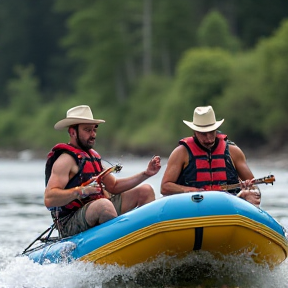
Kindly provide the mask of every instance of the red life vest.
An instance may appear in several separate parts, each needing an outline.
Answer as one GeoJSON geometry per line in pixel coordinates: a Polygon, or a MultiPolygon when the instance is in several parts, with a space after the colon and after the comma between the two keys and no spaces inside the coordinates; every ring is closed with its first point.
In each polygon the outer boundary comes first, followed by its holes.
{"type": "MultiPolygon", "coordinates": [[[[96,176],[100,173],[103,169],[101,162],[101,157],[95,150],[91,149],[87,152],[72,146],[64,143],[56,144],[49,153],[47,159],[45,171],[46,181],[46,186],[51,175],[52,167],[54,163],[62,153],[66,153],[72,156],[76,162],[79,168],[78,173],[70,179],[65,188],[66,189],[78,186],[90,179],[91,177],[96,176]]],[[[80,200],[76,199],[64,206],[58,207],[49,208],[50,211],[59,211],[59,217],[65,216],[73,211],[77,210],[84,205],[89,202],[101,198],[105,198],[104,193],[100,194],[90,195],[85,198],[80,200]]]]}
{"type": "Polygon", "coordinates": [[[187,148],[189,155],[189,163],[185,169],[181,173],[177,181],[177,183],[181,185],[202,188],[206,190],[219,190],[221,189],[220,185],[227,184],[233,184],[238,183],[238,174],[233,164],[231,159],[226,135],[217,133],[215,145],[211,151],[200,146],[193,137],[188,137],[179,141],[179,144],[183,145],[187,148]]]}

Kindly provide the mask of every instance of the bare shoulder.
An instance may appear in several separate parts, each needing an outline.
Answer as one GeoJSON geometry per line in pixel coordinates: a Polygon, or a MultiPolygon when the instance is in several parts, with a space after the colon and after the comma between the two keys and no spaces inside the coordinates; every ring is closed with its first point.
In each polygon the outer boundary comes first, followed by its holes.
{"type": "Polygon", "coordinates": [[[66,153],[62,153],[57,159],[55,162],[56,164],[56,162],[60,163],[58,162],[63,162],[68,164],[69,163],[75,163],[75,160],[74,159],[70,154],[66,153]]]}
{"type": "Polygon", "coordinates": [[[62,153],[57,159],[54,163],[52,168],[54,173],[62,173],[67,171],[71,171],[75,170],[76,167],[78,171],[78,167],[73,157],[70,155],[66,153],[62,153]]]}
{"type": "Polygon", "coordinates": [[[177,180],[181,172],[188,164],[189,158],[187,150],[183,145],[179,145],[172,151],[168,159],[167,165],[162,179],[161,186],[161,188],[163,192],[163,188],[166,184],[171,182],[176,183],[177,180]]]}
{"type": "Polygon", "coordinates": [[[173,150],[169,157],[168,161],[167,166],[173,169],[176,169],[176,167],[180,169],[182,169],[187,166],[189,161],[189,157],[188,152],[185,146],[181,145],[179,145],[173,150]]]}
{"type": "Polygon", "coordinates": [[[178,146],[174,149],[170,155],[169,159],[171,158],[176,160],[177,159],[182,160],[186,159],[187,155],[188,157],[187,149],[183,146],[185,145],[180,145],[178,146]]]}
{"type": "Polygon", "coordinates": [[[229,145],[229,151],[231,156],[233,160],[233,161],[237,161],[237,160],[241,161],[242,160],[246,160],[246,158],[244,152],[236,145],[229,145]]]}
{"type": "Polygon", "coordinates": [[[238,175],[242,180],[251,179],[254,177],[252,172],[248,166],[247,164],[245,155],[243,151],[236,145],[229,145],[229,149],[231,157],[233,161],[235,167],[237,171],[238,175]]]}

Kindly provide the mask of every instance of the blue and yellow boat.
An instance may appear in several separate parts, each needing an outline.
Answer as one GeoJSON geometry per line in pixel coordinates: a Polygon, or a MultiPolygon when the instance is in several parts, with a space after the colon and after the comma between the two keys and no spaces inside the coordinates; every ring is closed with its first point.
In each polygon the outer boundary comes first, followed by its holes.
{"type": "Polygon", "coordinates": [[[286,237],[285,230],[276,220],[263,210],[239,198],[224,192],[211,191],[211,192],[178,194],[161,198],[100,225],[74,236],[58,240],[46,241],[39,246],[25,251],[24,254],[34,261],[41,264],[67,262],[74,260],[89,261],[98,264],[116,264],[128,267],[140,263],[152,261],[161,255],[175,256],[180,258],[200,250],[207,251],[218,257],[222,255],[237,255],[244,254],[250,256],[256,263],[267,264],[272,267],[281,263],[286,259],[288,251],[288,241],[286,237]]]}

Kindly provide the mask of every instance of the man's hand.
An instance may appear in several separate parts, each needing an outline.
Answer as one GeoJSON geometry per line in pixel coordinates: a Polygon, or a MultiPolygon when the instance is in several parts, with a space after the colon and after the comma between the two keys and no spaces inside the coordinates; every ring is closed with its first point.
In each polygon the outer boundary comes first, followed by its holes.
{"type": "Polygon", "coordinates": [[[99,194],[103,191],[103,187],[101,186],[96,182],[93,182],[86,186],[80,186],[80,191],[79,197],[82,199],[87,197],[91,195],[99,194]]]}
{"type": "Polygon", "coordinates": [[[243,188],[236,196],[244,199],[254,205],[258,207],[259,207],[261,200],[261,194],[260,190],[257,186],[253,185],[255,186],[250,186],[250,188],[243,188]]]}
{"type": "Polygon", "coordinates": [[[148,176],[149,177],[150,177],[158,173],[161,168],[161,160],[160,156],[153,156],[151,160],[149,161],[148,166],[145,172],[144,171],[144,175],[148,176]]]}
{"type": "Polygon", "coordinates": [[[244,181],[240,182],[241,186],[241,189],[246,190],[252,188],[255,181],[255,178],[251,179],[248,179],[244,181]]]}

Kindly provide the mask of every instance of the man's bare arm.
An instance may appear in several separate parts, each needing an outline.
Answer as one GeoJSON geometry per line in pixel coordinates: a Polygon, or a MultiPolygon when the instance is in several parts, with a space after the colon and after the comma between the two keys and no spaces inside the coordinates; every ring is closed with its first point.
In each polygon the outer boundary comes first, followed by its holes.
{"type": "Polygon", "coordinates": [[[187,150],[183,145],[180,145],[174,149],[171,154],[168,160],[167,165],[166,171],[164,173],[161,184],[161,194],[165,196],[174,194],[178,194],[193,191],[201,191],[204,189],[200,189],[195,187],[190,187],[177,184],[176,183],[181,172],[188,164],[189,158],[187,150]]]}
{"type": "Polygon", "coordinates": [[[74,160],[68,153],[62,153],[59,157],[54,163],[52,169],[51,175],[45,190],[44,201],[46,207],[56,207],[65,205],[72,201],[78,197],[80,192],[79,188],[64,189],[73,173],[77,174],[78,168],[74,160]]]}
{"type": "Polygon", "coordinates": [[[261,193],[258,187],[257,186],[253,187],[254,186],[250,183],[253,183],[254,176],[247,164],[246,159],[246,158],[243,152],[239,147],[232,145],[229,147],[231,156],[238,174],[241,180],[245,181],[245,185],[248,188],[242,187],[241,193],[240,191],[237,196],[244,199],[249,202],[258,207],[260,205],[261,199],[261,193]]]}
{"type": "Polygon", "coordinates": [[[118,179],[111,174],[106,175],[104,179],[103,180],[105,187],[110,193],[115,194],[121,193],[131,189],[135,187],[150,177],[158,173],[161,168],[161,160],[159,156],[154,156],[149,162],[147,167],[145,171],[139,173],[129,177],[123,178],[118,178],[118,179]]]}
{"type": "Polygon", "coordinates": [[[250,179],[250,180],[254,178],[254,176],[249,167],[246,161],[246,158],[243,152],[238,146],[234,145],[230,145],[229,148],[230,154],[236,169],[239,177],[242,180],[246,180],[250,179]]]}

